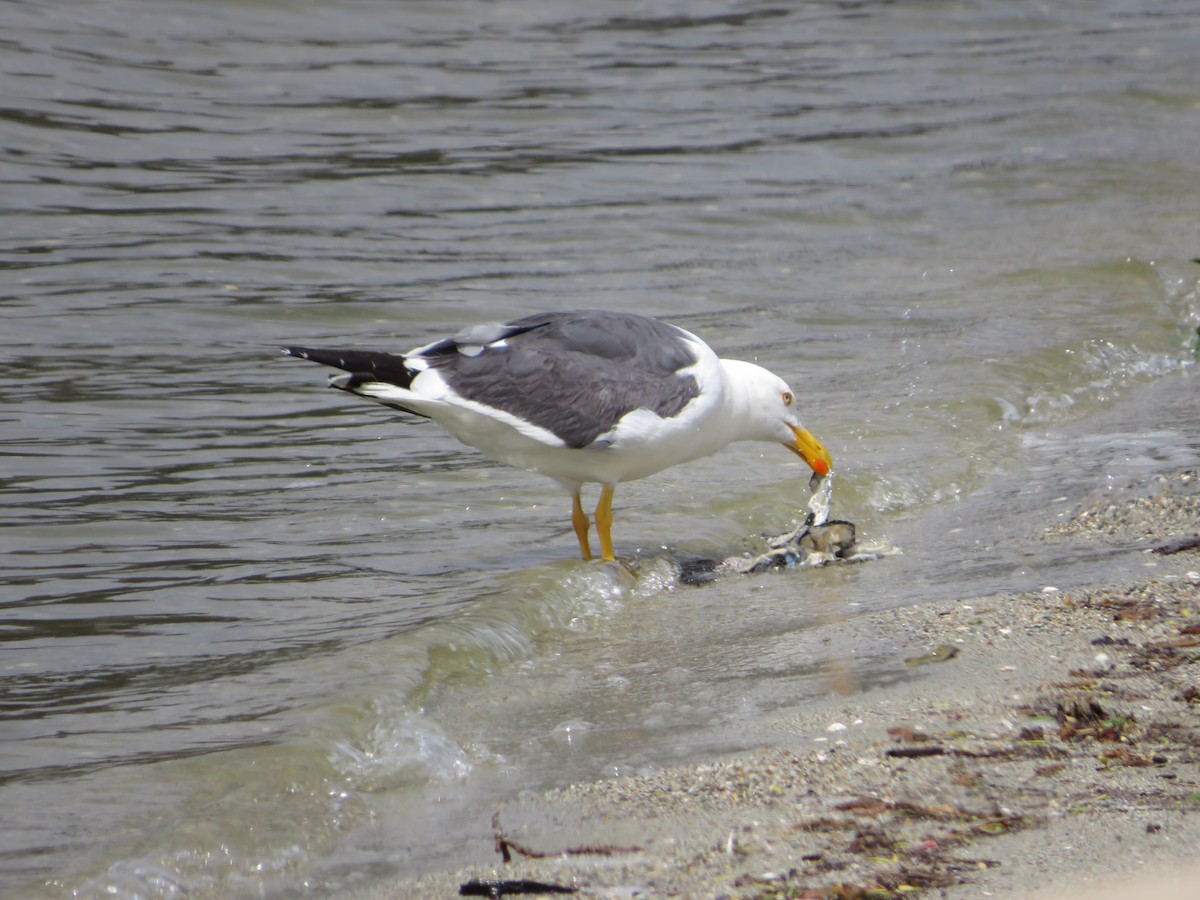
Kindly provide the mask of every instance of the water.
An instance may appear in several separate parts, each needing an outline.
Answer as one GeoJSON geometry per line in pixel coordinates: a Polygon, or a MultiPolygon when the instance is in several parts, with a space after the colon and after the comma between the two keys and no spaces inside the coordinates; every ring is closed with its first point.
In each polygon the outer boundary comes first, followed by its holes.
{"type": "MultiPolygon", "coordinates": [[[[666,3],[215,3],[68,2],[3,4],[2,386],[0,464],[4,556],[0,663],[0,893],[17,896],[317,895],[455,860],[491,858],[487,826],[496,802],[521,790],[670,763],[752,744],[757,716],[828,691],[821,660],[797,657],[787,640],[824,619],[888,605],[1134,572],[1133,554],[1039,545],[1038,525],[1084,500],[1198,459],[1191,395],[1200,300],[1195,214],[1200,15],[1191,3],[666,3]],[[496,467],[437,431],[325,390],[319,370],[275,355],[280,342],[409,348],[477,321],[580,305],[654,313],[698,332],[726,355],[755,359],[791,381],[805,422],[832,452],[838,475],[832,513],[905,549],[896,559],[680,588],[651,560],[636,580],[617,567],[577,563],[566,499],[541,478],[496,467]]],[[[808,504],[807,473],[789,453],[746,445],[617,491],[615,539],[623,555],[734,553],[784,529],[808,504]]],[[[864,646],[849,664],[860,689],[903,676],[893,648],[864,646]]]]}

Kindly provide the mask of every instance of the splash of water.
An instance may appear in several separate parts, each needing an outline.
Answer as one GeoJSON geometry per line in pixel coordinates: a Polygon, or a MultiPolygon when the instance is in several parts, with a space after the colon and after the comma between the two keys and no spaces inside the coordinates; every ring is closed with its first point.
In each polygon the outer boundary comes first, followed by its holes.
{"type": "Polygon", "coordinates": [[[814,473],[809,482],[809,486],[812,494],[808,502],[809,517],[805,523],[810,526],[821,526],[828,520],[831,509],[834,477],[833,472],[826,476],[814,473]]]}

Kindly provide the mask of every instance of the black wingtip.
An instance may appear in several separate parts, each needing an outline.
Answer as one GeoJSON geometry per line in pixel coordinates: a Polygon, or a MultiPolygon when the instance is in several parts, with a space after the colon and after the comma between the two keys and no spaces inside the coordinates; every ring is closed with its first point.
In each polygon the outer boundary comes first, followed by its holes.
{"type": "Polygon", "coordinates": [[[369,352],[337,349],[329,349],[298,346],[281,346],[280,351],[285,355],[349,371],[354,368],[353,364],[359,357],[373,355],[369,352]]]}
{"type": "Polygon", "coordinates": [[[417,372],[407,368],[405,358],[383,352],[348,349],[328,349],[294,346],[284,346],[279,349],[286,355],[329,366],[353,374],[357,385],[369,381],[382,381],[408,389],[417,372]]]}

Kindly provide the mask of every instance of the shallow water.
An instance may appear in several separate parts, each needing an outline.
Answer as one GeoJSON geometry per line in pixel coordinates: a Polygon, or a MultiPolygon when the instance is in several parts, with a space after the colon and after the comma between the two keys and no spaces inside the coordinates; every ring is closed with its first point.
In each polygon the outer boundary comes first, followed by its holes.
{"type": "MultiPolygon", "coordinates": [[[[488,852],[489,803],[523,789],[664,764],[751,743],[757,715],[831,690],[822,660],[793,658],[786,636],[857,610],[1123,573],[1136,564],[1131,553],[1044,548],[1034,539],[1039,518],[1198,458],[1196,428],[1149,414],[1157,385],[1187,395],[1200,319],[1195,212],[1200,16],[1190,3],[947,4],[577,3],[156,3],[104,0],[3,6],[3,330],[0,478],[4,551],[0,668],[0,891],[18,896],[317,893],[488,852]],[[325,390],[319,369],[276,356],[279,342],[410,348],[473,322],[580,305],[652,313],[696,331],[725,355],[759,360],[791,381],[807,423],[836,460],[833,514],[905,549],[897,559],[680,588],[652,561],[635,580],[619,567],[577,563],[565,499],[543,479],[495,466],[436,430],[325,390]]],[[[806,510],[808,473],[790,454],[746,445],[618,490],[615,538],[623,555],[722,554],[755,548],[806,510]]],[[[863,647],[849,662],[858,690],[904,674],[890,648],[863,647]]]]}

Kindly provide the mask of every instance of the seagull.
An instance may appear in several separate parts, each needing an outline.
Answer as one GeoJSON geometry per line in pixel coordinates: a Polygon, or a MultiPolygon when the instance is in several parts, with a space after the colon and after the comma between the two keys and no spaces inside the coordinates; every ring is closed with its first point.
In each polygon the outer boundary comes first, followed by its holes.
{"type": "Polygon", "coordinates": [[[401,355],[372,350],[283,347],[282,353],[343,370],[329,378],[330,386],[399,410],[437,421],[461,441],[500,462],[551,477],[572,495],[572,523],[584,561],[593,559],[588,535],[591,524],[581,505],[581,486],[593,482],[602,486],[594,517],[602,560],[615,560],[611,531],[613,497],[616,486],[713,453],[738,440],[780,443],[801,457],[819,477],[830,473],[832,461],[824,446],[797,420],[795,394],[781,378],[754,363],[720,358],[704,341],[682,328],[642,315],[596,310],[539,313],[504,323],[477,325],[401,355]]]}

